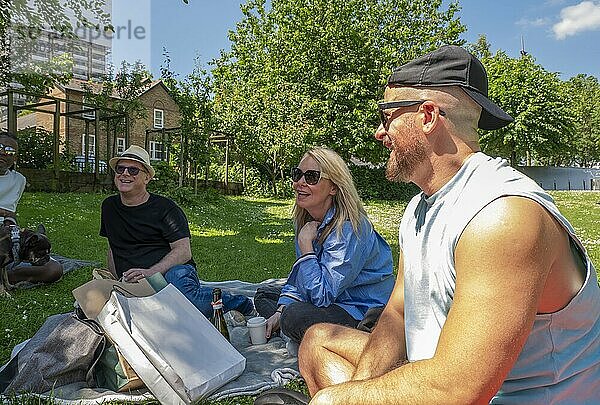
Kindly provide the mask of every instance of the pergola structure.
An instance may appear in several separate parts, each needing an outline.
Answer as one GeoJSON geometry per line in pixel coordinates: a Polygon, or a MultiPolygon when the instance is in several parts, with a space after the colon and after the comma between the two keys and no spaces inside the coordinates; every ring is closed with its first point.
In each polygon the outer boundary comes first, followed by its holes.
{"type": "MultiPolygon", "coordinates": [[[[181,127],[172,127],[174,128],[150,129],[146,129],[145,144],[146,149],[150,151],[150,138],[152,134],[160,134],[162,145],[171,145],[171,140],[174,134],[180,135],[180,140],[182,147],[181,152],[179,186],[183,186],[186,169],[186,162],[196,160],[190,158],[189,154],[188,139],[187,134],[181,131],[181,127]]],[[[231,135],[222,131],[212,130],[209,139],[209,148],[211,144],[224,144],[225,148],[225,174],[224,183],[226,187],[229,185],[229,164],[230,148],[233,143],[233,139],[231,135]]],[[[165,154],[165,160],[170,162],[170,149],[166,147],[165,154]]],[[[209,164],[207,161],[206,172],[206,180],[208,182],[209,164]]]]}
{"type": "MultiPolygon", "coordinates": [[[[229,183],[229,159],[230,145],[234,142],[230,134],[220,131],[213,131],[209,137],[209,142],[214,144],[225,143],[225,176],[224,181],[226,188],[229,183]]],[[[206,172],[206,176],[208,179],[208,166],[206,172]]],[[[244,180],[245,178],[245,172],[244,174],[244,180]]]]}
{"type": "MultiPolygon", "coordinates": [[[[96,137],[94,145],[93,171],[97,180],[100,173],[100,123],[106,122],[106,154],[107,158],[115,154],[117,125],[123,122],[126,147],[130,145],[130,121],[127,114],[107,107],[103,107],[88,103],[42,94],[33,93],[20,89],[10,88],[0,93],[0,107],[6,107],[8,111],[7,120],[7,131],[17,133],[17,117],[20,111],[32,111],[52,115],[53,151],[53,170],[55,179],[59,179],[60,161],[61,118],[65,117],[84,121],[86,135],[93,126],[96,137]],[[34,101],[19,105],[15,101],[16,95],[26,96],[34,101]],[[114,134],[110,136],[110,122],[116,122],[112,127],[114,134]],[[110,141],[112,137],[112,146],[110,141]]],[[[146,150],[150,149],[150,137],[154,134],[160,134],[162,145],[171,145],[171,140],[174,136],[179,135],[182,147],[181,151],[179,185],[183,185],[188,164],[195,160],[189,156],[189,135],[179,127],[155,129],[146,129],[145,144],[146,150]]],[[[207,147],[213,144],[225,145],[225,173],[224,184],[227,189],[229,185],[230,150],[233,143],[233,137],[229,134],[222,131],[211,130],[207,147]]],[[[86,168],[89,164],[88,146],[89,136],[84,136],[84,164],[86,168]]],[[[171,151],[169,147],[164,149],[165,160],[169,161],[171,151]]],[[[209,168],[207,163],[206,172],[206,181],[208,185],[209,168]]],[[[245,164],[243,170],[243,182],[245,187],[245,164]]],[[[67,127],[65,134],[68,143],[69,131],[67,127]]]]}
{"type": "MultiPolygon", "coordinates": [[[[59,164],[59,153],[61,116],[85,121],[85,132],[89,134],[90,125],[94,127],[97,140],[101,122],[124,121],[125,133],[125,143],[129,146],[129,117],[125,113],[106,107],[101,107],[88,103],[41,94],[32,93],[21,89],[10,88],[0,94],[0,106],[6,107],[8,111],[7,118],[7,131],[17,133],[17,116],[20,110],[31,111],[53,115],[53,159],[55,175],[58,178],[59,164]],[[30,97],[36,101],[18,105],[14,104],[16,94],[30,97]]],[[[99,142],[95,142],[94,173],[99,174],[99,155],[100,147],[99,142]]],[[[106,141],[106,157],[113,155],[107,132],[106,141]]],[[[87,135],[84,139],[84,150],[88,152],[88,138],[87,135]]],[[[88,153],[84,153],[86,168],[88,164],[88,153]]],[[[116,124],[114,129],[113,144],[116,137],[116,124]]]]}

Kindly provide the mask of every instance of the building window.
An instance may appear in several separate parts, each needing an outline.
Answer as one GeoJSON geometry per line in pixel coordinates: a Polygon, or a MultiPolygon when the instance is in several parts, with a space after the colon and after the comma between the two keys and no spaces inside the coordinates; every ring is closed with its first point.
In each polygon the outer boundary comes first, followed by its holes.
{"type": "MultiPolygon", "coordinates": [[[[95,110],[93,110],[91,111],[82,113],[82,117],[86,119],[95,119],[95,110]]],[[[85,102],[86,104],[86,98],[84,95],[82,100],[84,104],[85,102]]],[[[90,108],[87,106],[83,106],[84,111],[85,110],[87,110],[90,108]]]]}
{"type": "Polygon", "coordinates": [[[164,150],[162,142],[150,141],[150,159],[153,160],[164,160],[164,150]]]}
{"type": "Polygon", "coordinates": [[[125,150],[125,138],[119,137],[117,137],[116,148],[118,149],[116,150],[117,154],[122,154],[125,150]]]}
{"type": "MultiPolygon", "coordinates": [[[[91,157],[95,156],[95,139],[96,141],[95,135],[88,135],[88,156],[91,157]]],[[[85,156],[85,142],[86,136],[84,133],[82,136],[82,148],[81,146],[82,155],[85,156]]]]}
{"type": "Polygon", "coordinates": [[[154,109],[154,128],[160,129],[164,128],[164,110],[160,109],[154,109]]]}

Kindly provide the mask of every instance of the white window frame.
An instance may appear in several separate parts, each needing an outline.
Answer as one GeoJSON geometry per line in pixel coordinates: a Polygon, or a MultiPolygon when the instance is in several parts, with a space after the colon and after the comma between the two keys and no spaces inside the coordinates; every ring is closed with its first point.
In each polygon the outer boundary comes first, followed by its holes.
{"type": "MultiPolygon", "coordinates": [[[[95,134],[89,134],[88,145],[88,157],[95,157],[95,145],[96,139],[95,134]]],[[[85,156],[86,154],[85,147],[85,140],[86,134],[82,134],[81,145],[82,156],[86,157],[85,156]]]]}
{"type": "Polygon", "coordinates": [[[123,137],[117,137],[116,142],[116,151],[118,155],[122,154],[125,151],[126,147],[125,138],[123,137]]]}
{"type": "Polygon", "coordinates": [[[156,129],[163,129],[164,127],[164,110],[155,108],[154,111],[153,115],[154,127],[156,129]]]}
{"type": "MultiPolygon", "coordinates": [[[[82,117],[88,119],[95,119],[96,117],[96,112],[95,110],[91,110],[91,111],[82,113],[82,117]]],[[[82,101],[84,103],[86,102],[86,98],[87,97],[83,96],[82,101]]],[[[85,110],[89,109],[87,108],[89,107],[83,106],[81,107],[85,110]]]]}
{"type": "Polygon", "coordinates": [[[150,159],[153,160],[163,160],[165,152],[164,148],[164,144],[162,142],[154,141],[150,141],[149,144],[149,151],[150,159]],[[157,146],[159,146],[161,150],[158,150],[157,146]],[[162,156],[158,157],[158,155],[159,154],[162,156]]]}

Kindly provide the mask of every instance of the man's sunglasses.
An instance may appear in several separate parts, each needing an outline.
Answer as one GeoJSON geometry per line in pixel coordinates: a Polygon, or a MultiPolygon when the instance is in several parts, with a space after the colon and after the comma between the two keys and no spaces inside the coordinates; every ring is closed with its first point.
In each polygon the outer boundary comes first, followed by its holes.
{"type": "Polygon", "coordinates": [[[292,182],[296,182],[300,181],[303,176],[306,183],[310,185],[316,185],[321,178],[326,178],[328,177],[317,170],[307,170],[303,172],[300,168],[296,167],[291,170],[292,182]]]}
{"type": "Polygon", "coordinates": [[[115,170],[116,174],[122,174],[127,170],[130,176],[137,176],[142,169],[132,166],[116,165],[115,170]]]}
{"type": "Polygon", "coordinates": [[[1,153],[5,155],[16,155],[17,151],[16,149],[11,146],[5,145],[0,143],[0,153],[1,153]]]}
{"type": "MultiPolygon", "coordinates": [[[[417,105],[421,105],[428,100],[398,100],[400,101],[378,102],[378,110],[381,123],[384,128],[388,128],[387,127],[391,114],[389,118],[384,112],[385,110],[403,107],[407,107],[417,105]]],[[[440,115],[444,116],[447,114],[440,109],[439,111],[440,115]]]]}

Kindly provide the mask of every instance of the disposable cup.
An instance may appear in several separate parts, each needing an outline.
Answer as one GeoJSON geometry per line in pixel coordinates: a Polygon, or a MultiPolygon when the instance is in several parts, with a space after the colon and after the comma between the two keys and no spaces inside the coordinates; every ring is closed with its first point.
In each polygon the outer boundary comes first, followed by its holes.
{"type": "Polygon", "coordinates": [[[266,324],[267,322],[265,318],[260,316],[252,318],[247,321],[247,328],[248,328],[252,344],[255,345],[265,344],[267,342],[266,335],[266,324]]]}

